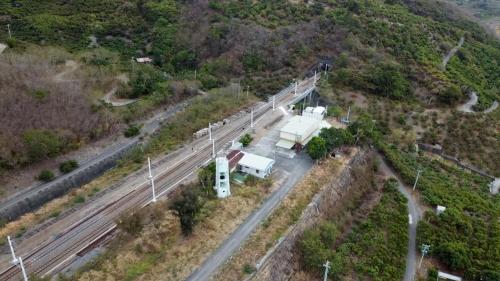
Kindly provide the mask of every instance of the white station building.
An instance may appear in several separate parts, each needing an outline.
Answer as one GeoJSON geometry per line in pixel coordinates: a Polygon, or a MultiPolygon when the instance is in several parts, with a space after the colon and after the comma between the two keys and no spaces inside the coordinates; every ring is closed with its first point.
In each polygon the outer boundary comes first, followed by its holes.
{"type": "Polygon", "coordinates": [[[323,120],[326,113],[325,107],[308,107],[303,111],[302,115],[292,117],[285,126],[280,129],[280,140],[276,145],[278,149],[290,150],[297,145],[304,147],[314,136],[318,136],[322,128],[329,128],[332,126],[327,122],[323,120]]]}
{"type": "Polygon", "coordinates": [[[243,157],[238,161],[239,169],[242,172],[261,178],[265,178],[271,174],[273,166],[275,162],[273,159],[268,158],[254,154],[248,153],[245,152],[243,157]]]}

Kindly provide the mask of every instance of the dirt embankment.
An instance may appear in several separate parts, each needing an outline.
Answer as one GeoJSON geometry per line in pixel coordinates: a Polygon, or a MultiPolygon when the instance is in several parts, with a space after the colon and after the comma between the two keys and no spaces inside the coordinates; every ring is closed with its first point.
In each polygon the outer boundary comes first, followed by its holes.
{"type": "Polygon", "coordinates": [[[305,230],[313,226],[326,218],[330,218],[343,209],[344,204],[351,201],[354,194],[359,198],[371,186],[365,182],[369,179],[368,175],[373,174],[373,152],[360,151],[349,163],[340,174],[325,185],[321,187],[320,192],[315,195],[310,203],[302,213],[297,223],[289,229],[281,240],[282,241],[267,257],[259,267],[257,273],[253,276],[252,280],[290,280],[295,273],[300,271],[299,254],[296,250],[296,245],[305,230]]]}

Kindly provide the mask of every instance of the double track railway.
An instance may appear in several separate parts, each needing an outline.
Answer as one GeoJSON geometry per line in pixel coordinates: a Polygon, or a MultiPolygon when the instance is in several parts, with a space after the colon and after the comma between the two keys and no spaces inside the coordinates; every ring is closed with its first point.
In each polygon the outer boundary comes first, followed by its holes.
{"type": "MultiPolygon", "coordinates": [[[[49,233],[54,233],[53,237],[42,243],[23,252],[17,252],[23,259],[27,272],[41,276],[48,276],[55,275],[69,265],[83,253],[110,234],[116,229],[116,221],[121,215],[150,204],[152,199],[150,183],[147,180],[135,187],[128,186],[129,190],[119,189],[122,193],[107,202],[103,200],[102,205],[87,214],[75,214],[71,219],[75,221],[62,231],[57,230],[57,222],[43,230],[49,233]]],[[[183,181],[194,173],[212,158],[212,143],[206,142],[200,149],[194,150],[183,159],[163,170],[155,178],[157,197],[168,196],[183,181]]],[[[215,141],[215,151],[220,151],[229,143],[250,130],[251,124],[250,114],[227,124],[213,134],[215,141]]],[[[276,106],[289,104],[297,102],[315,89],[314,78],[309,78],[294,86],[289,86],[274,96],[274,102],[276,106]],[[294,94],[296,88],[298,94],[294,94]]],[[[19,267],[12,264],[5,264],[8,257],[4,255],[3,264],[0,259],[0,265],[6,267],[0,270],[0,280],[5,281],[19,280],[21,276],[19,267]]],[[[272,100],[254,110],[254,123],[256,124],[265,117],[266,113],[272,111],[273,104],[272,100]]],[[[25,240],[35,239],[37,237],[30,237],[25,240]]],[[[19,246],[27,242],[23,241],[19,246]]]]}

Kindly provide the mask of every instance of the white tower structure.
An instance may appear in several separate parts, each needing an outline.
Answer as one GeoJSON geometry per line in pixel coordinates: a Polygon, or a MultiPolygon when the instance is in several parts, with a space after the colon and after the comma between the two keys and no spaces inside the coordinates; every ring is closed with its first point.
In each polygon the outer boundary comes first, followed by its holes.
{"type": "Polygon", "coordinates": [[[213,188],[216,190],[218,199],[219,198],[225,198],[231,195],[230,190],[229,167],[229,163],[226,157],[217,157],[216,160],[216,186],[213,188]]]}

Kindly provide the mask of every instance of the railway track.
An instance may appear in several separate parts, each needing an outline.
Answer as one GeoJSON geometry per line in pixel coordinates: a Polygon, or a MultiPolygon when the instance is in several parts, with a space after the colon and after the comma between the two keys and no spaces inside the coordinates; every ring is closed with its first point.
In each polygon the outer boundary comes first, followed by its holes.
{"type": "MultiPolygon", "coordinates": [[[[130,212],[137,208],[141,208],[151,203],[151,197],[150,182],[146,181],[123,194],[118,198],[106,203],[74,223],[53,238],[24,253],[17,253],[22,256],[27,272],[42,276],[48,276],[56,274],[73,262],[77,258],[79,253],[85,252],[88,248],[97,243],[116,229],[116,221],[122,214],[130,212]]],[[[184,180],[195,172],[212,158],[212,144],[208,142],[199,149],[161,172],[155,177],[156,189],[158,197],[167,196],[184,180]]],[[[250,130],[250,116],[233,121],[225,128],[217,130],[213,135],[216,142],[216,151],[220,151],[229,143],[250,130]]],[[[300,100],[301,96],[314,89],[313,78],[309,78],[298,84],[298,96],[288,94],[295,92],[294,86],[287,87],[274,96],[275,105],[289,104],[300,100]]],[[[13,264],[0,272],[0,280],[4,281],[19,280],[20,276],[20,269],[13,264]]],[[[256,124],[263,119],[265,114],[272,110],[272,100],[254,110],[254,123],[256,124]]],[[[49,226],[45,231],[51,231],[49,226]]],[[[159,160],[154,167],[159,165],[159,160]]]]}

